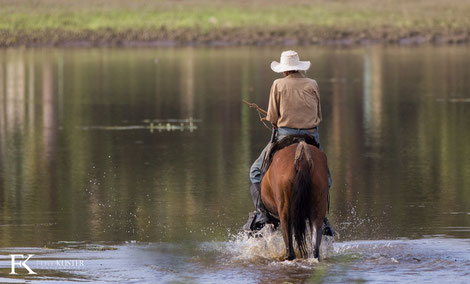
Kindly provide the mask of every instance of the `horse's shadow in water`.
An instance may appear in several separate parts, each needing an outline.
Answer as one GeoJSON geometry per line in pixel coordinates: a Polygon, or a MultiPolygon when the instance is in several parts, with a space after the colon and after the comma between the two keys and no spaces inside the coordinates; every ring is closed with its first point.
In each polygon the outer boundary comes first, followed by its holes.
{"type": "Polygon", "coordinates": [[[309,225],[312,241],[313,256],[320,261],[320,246],[322,238],[322,225],[327,211],[328,181],[328,171],[326,154],[317,148],[302,141],[284,148],[275,153],[271,164],[262,181],[261,192],[261,198],[266,208],[274,215],[279,217],[282,234],[286,249],[286,260],[292,260],[296,257],[293,245],[293,234],[302,257],[308,257],[306,241],[307,225],[309,225]]]}

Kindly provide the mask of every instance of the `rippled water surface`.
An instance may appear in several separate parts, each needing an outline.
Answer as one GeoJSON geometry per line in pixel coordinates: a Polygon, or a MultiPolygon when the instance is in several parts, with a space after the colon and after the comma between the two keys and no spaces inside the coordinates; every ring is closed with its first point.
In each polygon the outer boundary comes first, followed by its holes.
{"type": "Polygon", "coordinates": [[[339,235],[334,240],[325,241],[322,249],[323,261],[309,259],[283,262],[284,249],[279,232],[265,232],[262,238],[248,239],[239,230],[253,206],[249,196],[248,168],[270,138],[270,132],[261,125],[257,113],[240,102],[244,99],[266,107],[271,83],[278,75],[270,71],[268,63],[279,58],[281,48],[75,49],[8,49],[0,51],[0,276],[2,282],[44,281],[143,282],[314,282],[440,282],[449,280],[464,284],[470,277],[470,142],[470,47],[377,47],[348,48],[297,47],[301,57],[313,62],[308,74],[320,85],[323,119],[320,128],[320,139],[328,157],[333,179],[330,218],[339,235]],[[17,267],[18,275],[10,275],[11,254],[35,254],[27,263],[38,275],[28,275],[26,269],[17,267]]]}

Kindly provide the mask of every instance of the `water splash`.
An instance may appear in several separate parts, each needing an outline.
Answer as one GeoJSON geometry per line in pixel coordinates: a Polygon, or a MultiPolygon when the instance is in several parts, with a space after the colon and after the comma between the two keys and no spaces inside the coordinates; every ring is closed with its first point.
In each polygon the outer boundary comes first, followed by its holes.
{"type": "MultiPolygon", "coordinates": [[[[285,247],[281,232],[280,230],[274,230],[272,225],[268,225],[252,236],[244,232],[239,232],[238,234],[232,235],[225,248],[231,255],[234,261],[244,261],[257,262],[261,260],[270,261],[283,261],[285,258],[285,247]]],[[[323,236],[320,248],[320,257],[324,259],[329,257],[334,254],[333,246],[334,238],[332,237],[323,236]]],[[[316,264],[317,260],[313,258],[313,254],[309,253],[309,259],[298,259],[293,262],[312,262],[316,264]]],[[[312,245],[310,241],[307,241],[307,251],[312,252],[312,245]]],[[[294,247],[296,255],[299,257],[300,253],[294,241],[294,247]]],[[[306,235],[307,240],[311,240],[310,232],[306,235]]]]}

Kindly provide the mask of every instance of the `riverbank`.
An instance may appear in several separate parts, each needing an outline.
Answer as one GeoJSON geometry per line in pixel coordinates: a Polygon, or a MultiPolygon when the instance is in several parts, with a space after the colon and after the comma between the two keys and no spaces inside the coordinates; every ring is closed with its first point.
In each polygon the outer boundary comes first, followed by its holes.
{"type": "Polygon", "coordinates": [[[0,0],[0,47],[29,46],[149,46],[198,45],[291,45],[330,44],[347,45],[377,43],[398,44],[449,44],[470,43],[470,2],[461,0],[439,1],[435,0],[421,1],[362,0],[346,1],[325,1],[327,0],[289,2],[260,0],[256,1],[152,1],[148,0],[134,1],[95,1],[87,0],[70,3],[66,1],[54,0],[0,0]]]}
{"type": "Polygon", "coordinates": [[[461,44],[470,43],[470,32],[464,31],[439,32],[414,30],[390,32],[386,30],[365,31],[323,30],[317,30],[313,27],[307,27],[303,29],[291,30],[267,29],[245,29],[241,28],[225,29],[217,29],[209,31],[202,31],[193,29],[157,30],[130,30],[118,31],[110,29],[73,31],[65,30],[24,31],[6,32],[0,30],[0,47],[13,47],[17,46],[36,47],[46,46],[71,47],[142,46],[170,46],[193,45],[220,46],[243,45],[352,45],[381,43],[386,44],[401,44],[405,45],[416,44],[461,44]]]}

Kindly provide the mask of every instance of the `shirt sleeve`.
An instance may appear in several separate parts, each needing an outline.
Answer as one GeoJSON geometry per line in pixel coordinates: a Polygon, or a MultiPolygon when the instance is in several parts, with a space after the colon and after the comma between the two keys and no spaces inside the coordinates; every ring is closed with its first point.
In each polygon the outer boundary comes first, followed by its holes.
{"type": "Polygon", "coordinates": [[[269,98],[269,103],[268,108],[267,115],[266,119],[271,122],[275,124],[277,124],[279,117],[279,93],[278,93],[276,81],[272,85],[269,98]]]}

